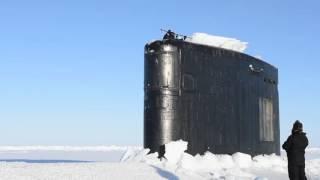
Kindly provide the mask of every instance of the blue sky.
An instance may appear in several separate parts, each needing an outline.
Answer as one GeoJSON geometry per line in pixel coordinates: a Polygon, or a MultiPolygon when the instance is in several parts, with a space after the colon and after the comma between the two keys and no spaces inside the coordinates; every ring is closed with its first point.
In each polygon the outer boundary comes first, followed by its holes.
{"type": "Polygon", "coordinates": [[[160,1],[114,1],[92,0],[88,1],[62,0],[49,1],[37,0],[22,1],[12,0],[1,0],[0,6],[0,145],[85,145],[116,144],[121,145],[142,144],[143,138],[143,46],[149,40],[162,38],[160,28],[170,28],[180,33],[189,35],[195,32],[200,32],[236,38],[249,42],[248,54],[257,55],[279,68],[280,115],[281,121],[281,142],[289,134],[291,126],[295,119],[302,119],[312,146],[320,146],[320,125],[319,116],[320,98],[319,41],[320,23],[316,23],[320,16],[320,3],[316,1],[240,1],[204,1],[200,0],[193,2],[164,0],[160,1]]]}

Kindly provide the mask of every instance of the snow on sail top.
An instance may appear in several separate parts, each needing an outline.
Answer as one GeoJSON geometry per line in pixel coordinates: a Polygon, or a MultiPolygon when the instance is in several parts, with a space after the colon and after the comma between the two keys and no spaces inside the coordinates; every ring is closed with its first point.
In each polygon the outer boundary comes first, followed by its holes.
{"type": "Polygon", "coordinates": [[[193,33],[193,35],[192,36],[187,38],[186,41],[188,42],[205,45],[211,46],[218,47],[235,51],[240,52],[244,52],[247,47],[248,42],[243,42],[237,39],[211,35],[204,33],[193,33]]]}

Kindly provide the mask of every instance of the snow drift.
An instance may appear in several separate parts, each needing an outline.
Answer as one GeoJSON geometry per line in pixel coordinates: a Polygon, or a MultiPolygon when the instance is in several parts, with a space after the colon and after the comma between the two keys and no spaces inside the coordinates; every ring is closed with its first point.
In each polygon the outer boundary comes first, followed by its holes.
{"type": "MultiPolygon", "coordinates": [[[[52,146],[43,148],[35,147],[13,147],[1,147],[0,156],[0,179],[22,180],[57,180],[68,180],[72,179],[83,180],[128,179],[146,179],[161,180],[166,179],[175,180],[182,179],[199,180],[203,179],[218,180],[284,180],[288,179],[287,170],[287,161],[285,156],[267,155],[261,155],[253,157],[249,155],[241,153],[236,153],[232,155],[219,155],[207,152],[202,155],[197,155],[193,156],[185,152],[187,149],[187,142],[179,140],[166,145],[166,150],[165,157],[159,161],[157,153],[149,154],[149,149],[138,148],[131,146],[115,148],[112,146],[107,146],[92,148],[86,148],[82,147],[74,148],[52,148],[52,146]],[[12,151],[18,150],[28,150],[36,155],[30,154],[20,155],[41,159],[48,158],[48,152],[52,153],[60,153],[64,159],[79,160],[78,158],[89,160],[91,162],[72,162],[44,163],[25,163],[28,161],[7,161],[2,158],[7,152],[11,158],[17,158],[20,153],[9,153],[12,151]],[[110,163],[110,159],[118,159],[117,162],[110,163]],[[119,162],[119,158],[122,154],[121,162],[119,162]],[[90,149],[95,151],[88,152],[90,149]],[[40,158],[39,154],[43,154],[40,158]],[[56,152],[52,149],[58,150],[56,152]]],[[[306,172],[308,180],[320,180],[320,149],[314,148],[306,151],[307,160],[306,163],[306,172]]],[[[56,157],[58,154],[52,154],[51,157],[56,157]]]]}
{"type": "Polygon", "coordinates": [[[248,42],[243,42],[237,39],[211,35],[204,33],[192,33],[194,34],[190,37],[186,39],[186,41],[198,44],[206,45],[216,47],[227,49],[240,52],[244,52],[247,47],[248,42]]]}
{"type": "MultiPolygon", "coordinates": [[[[252,158],[250,155],[238,152],[232,155],[218,155],[207,152],[203,155],[199,155],[193,156],[185,152],[187,149],[187,142],[180,140],[175,142],[171,142],[165,145],[166,150],[165,157],[161,160],[157,159],[158,154],[156,153],[148,154],[149,150],[145,149],[135,152],[131,151],[127,151],[123,157],[121,162],[139,162],[144,163],[171,171],[172,173],[183,172],[206,179],[253,179],[257,180],[272,179],[287,179],[287,161],[285,157],[276,156],[275,154],[269,155],[259,155],[252,158]]],[[[320,159],[314,159],[306,162],[306,171],[308,179],[316,180],[320,180],[320,159]]]]}

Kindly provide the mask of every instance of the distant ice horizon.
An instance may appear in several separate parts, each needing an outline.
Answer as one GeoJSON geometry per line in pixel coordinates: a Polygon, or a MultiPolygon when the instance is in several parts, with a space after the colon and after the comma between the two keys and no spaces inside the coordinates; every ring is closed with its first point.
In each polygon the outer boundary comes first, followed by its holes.
{"type": "Polygon", "coordinates": [[[138,145],[130,145],[126,146],[122,145],[103,145],[89,146],[81,145],[77,146],[71,145],[9,145],[7,146],[0,146],[0,153],[2,152],[15,151],[101,151],[105,152],[112,151],[124,151],[130,148],[131,149],[138,150],[143,148],[142,146],[138,145]]]}
{"type": "MultiPolygon", "coordinates": [[[[0,145],[0,154],[1,152],[14,151],[115,151],[119,150],[120,151],[124,151],[130,148],[130,149],[137,150],[143,149],[142,145],[92,145],[88,146],[84,145],[74,146],[76,145],[7,145],[0,145]]],[[[320,147],[307,147],[306,151],[310,152],[313,151],[319,151],[320,147]]]]}
{"type": "MultiPolygon", "coordinates": [[[[143,149],[143,146],[132,146],[128,145],[126,146],[110,145],[88,146],[57,146],[31,145],[29,146],[0,146],[0,161],[15,162],[15,161],[30,162],[37,162],[41,161],[46,162],[58,161],[65,162],[79,161],[96,162],[118,162],[122,157],[126,151],[138,151],[143,149]]],[[[306,159],[313,159],[320,156],[320,147],[311,147],[306,149],[306,159]]],[[[286,156],[286,153],[281,149],[281,156],[286,156]]]]}

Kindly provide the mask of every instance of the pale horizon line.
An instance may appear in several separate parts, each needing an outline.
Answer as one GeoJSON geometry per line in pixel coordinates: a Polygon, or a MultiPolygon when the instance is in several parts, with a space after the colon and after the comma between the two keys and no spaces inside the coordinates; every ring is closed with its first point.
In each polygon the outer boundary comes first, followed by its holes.
{"type": "Polygon", "coordinates": [[[125,151],[129,149],[137,150],[142,149],[142,146],[129,146],[109,145],[105,145],[87,146],[79,146],[59,145],[35,145],[25,146],[17,145],[11,146],[13,145],[7,146],[1,146],[0,144],[0,152],[15,151],[125,151]]]}
{"type": "MultiPolygon", "coordinates": [[[[29,146],[23,145],[0,145],[0,152],[19,151],[67,151],[71,152],[80,151],[106,152],[111,151],[125,151],[129,149],[134,150],[139,150],[143,149],[143,146],[135,145],[92,145],[88,146],[84,145],[76,145],[78,146],[70,145],[27,145],[29,146]]],[[[320,147],[311,147],[306,149],[306,151],[310,152],[311,151],[320,151],[320,147]]]]}

